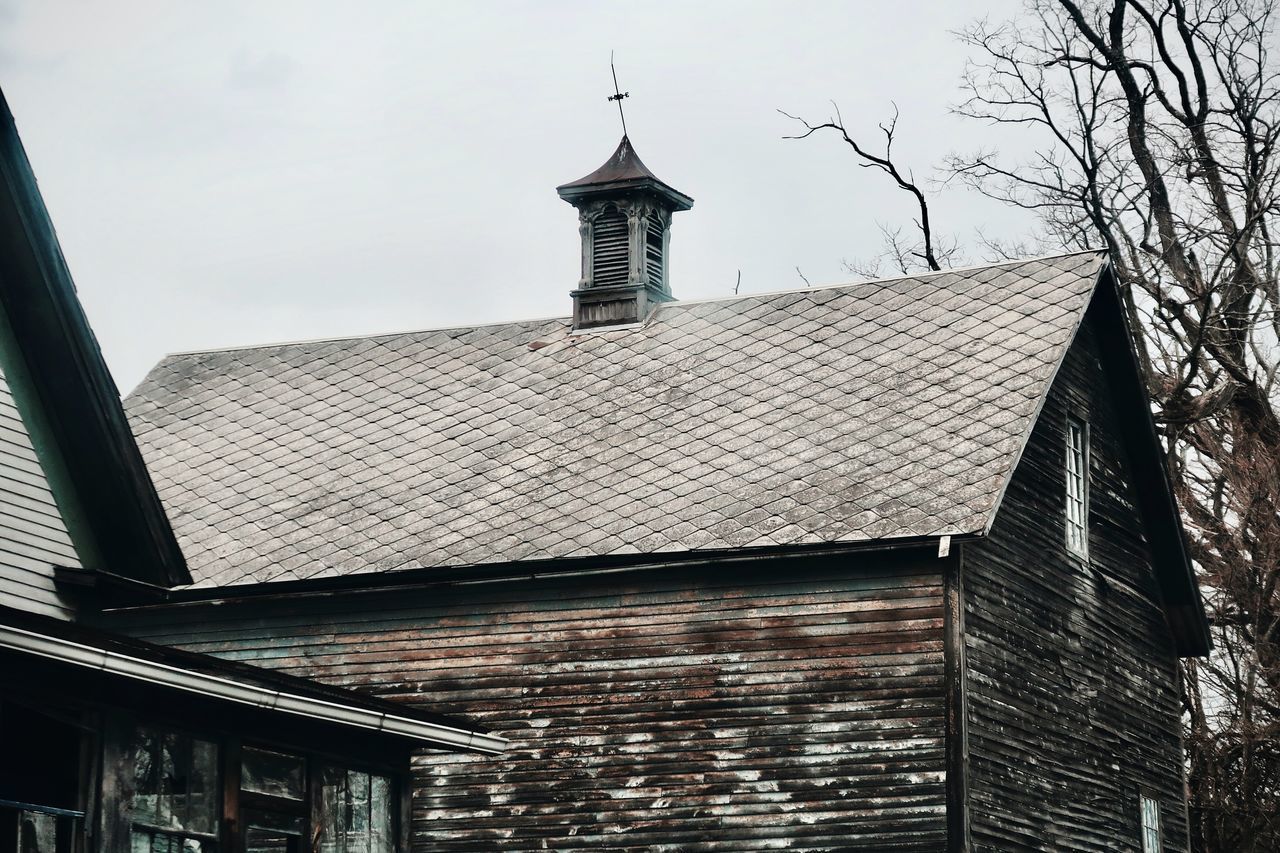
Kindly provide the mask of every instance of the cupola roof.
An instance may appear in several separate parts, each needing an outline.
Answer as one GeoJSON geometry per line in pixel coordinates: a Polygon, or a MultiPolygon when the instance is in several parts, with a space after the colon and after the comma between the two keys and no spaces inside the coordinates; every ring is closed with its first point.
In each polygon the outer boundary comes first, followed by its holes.
{"type": "Polygon", "coordinates": [[[593,172],[579,179],[556,188],[560,197],[572,203],[588,198],[634,191],[647,191],[655,193],[667,201],[673,210],[689,210],[693,204],[692,198],[678,191],[658,178],[637,155],[628,137],[624,135],[615,151],[605,163],[593,172]]]}

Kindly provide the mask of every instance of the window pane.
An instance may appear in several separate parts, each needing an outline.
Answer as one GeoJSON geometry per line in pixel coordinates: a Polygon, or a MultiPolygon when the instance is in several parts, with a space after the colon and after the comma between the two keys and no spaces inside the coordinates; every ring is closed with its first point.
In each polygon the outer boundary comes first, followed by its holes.
{"type": "Polygon", "coordinates": [[[212,853],[217,848],[214,843],[207,840],[139,829],[135,828],[131,835],[131,853],[212,853]]]}
{"type": "MultiPolygon", "coordinates": [[[[66,849],[66,844],[59,845],[59,823],[70,823],[71,819],[58,817],[50,814],[31,811],[18,811],[18,853],[57,853],[61,849],[66,849]]],[[[64,827],[62,834],[67,835],[67,828],[64,827]]],[[[69,842],[69,838],[63,838],[64,842],[69,842]]]]}
{"type": "Polygon", "coordinates": [[[1141,805],[1142,839],[1142,847],[1143,853],[1160,853],[1161,849],[1160,822],[1159,802],[1149,797],[1143,796],[1140,801],[1141,805]]]}
{"type": "MultiPolygon", "coordinates": [[[[218,781],[218,754],[216,744],[177,733],[140,728],[136,731],[133,745],[134,790],[129,804],[132,822],[152,828],[181,832],[216,834],[220,807],[220,793],[218,781]]],[[[135,841],[139,853],[158,844],[155,853],[166,853],[169,842],[153,833],[137,831],[135,841]]]]}
{"type": "Polygon", "coordinates": [[[242,777],[241,786],[243,790],[271,795],[299,801],[304,798],[304,763],[301,757],[246,746],[242,753],[242,777]]]}
{"type": "Polygon", "coordinates": [[[1066,498],[1065,505],[1067,546],[1071,550],[1081,554],[1086,553],[1087,545],[1088,501],[1088,475],[1087,432],[1084,422],[1071,418],[1067,422],[1066,461],[1066,498]]]}
{"type": "Polygon", "coordinates": [[[261,810],[247,809],[241,814],[245,829],[245,853],[299,853],[304,829],[303,817],[261,810]]]}
{"type": "Polygon", "coordinates": [[[212,742],[192,739],[190,756],[187,819],[186,827],[192,831],[217,834],[221,793],[218,781],[218,760],[217,745],[212,742]]]}
{"type": "Polygon", "coordinates": [[[319,824],[318,853],[390,853],[394,850],[392,808],[392,787],[389,778],[338,768],[325,768],[322,772],[319,824]]]}

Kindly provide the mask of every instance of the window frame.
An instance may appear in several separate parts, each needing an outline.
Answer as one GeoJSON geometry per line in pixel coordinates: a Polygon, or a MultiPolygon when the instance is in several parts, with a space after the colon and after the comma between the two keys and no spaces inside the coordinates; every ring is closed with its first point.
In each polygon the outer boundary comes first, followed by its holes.
{"type": "Polygon", "coordinates": [[[1084,412],[1077,410],[1069,410],[1066,417],[1064,439],[1064,536],[1067,552],[1087,562],[1089,558],[1091,478],[1091,438],[1088,418],[1084,412]],[[1080,442],[1078,453],[1073,440],[1078,435],[1080,442]],[[1073,511],[1074,506],[1079,506],[1079,517],[1073,511]],[[1078,484],[1079,496],[1074,493],[1078,484]]]}
{"type": "Polygon", "coordinates": [[[1163,853],[1163,817],[1160,799],[1145,792],[1140,792],[1138,797],[1139,811],[1139,839],[1142,853],[1163,853]],[[1154,820],[1154,826],[1149,827],[1147,823],[1148,811],[1146,807],[1150,804],[1154,820]],[[1154,848],[1149,845],[1149,832],[1154,832],[1154,848]]]}

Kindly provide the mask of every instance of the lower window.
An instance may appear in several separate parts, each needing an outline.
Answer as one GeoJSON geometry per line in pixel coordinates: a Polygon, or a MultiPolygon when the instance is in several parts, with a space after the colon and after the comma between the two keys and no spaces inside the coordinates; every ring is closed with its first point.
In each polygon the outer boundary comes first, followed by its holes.
{"type": "Polygon", "coordinates": [[[131,853],[214,853],[217,847],[221,812],[218,749],[215,743],[188,735],[149,728],[139,728],[131,745],[134,785],[129,805],[131,821],[130,831],[131,853]]]}
{"type": "MultiPolygon", "coordinates": [[[[140,726],[123,752],[134,783],[125,802],[131,853],[216,853],[232,839],[223,839],[223,773],[237,773],[240,781],[233,803],[239,814],[240,849],[245,853],[396,853],[394,781],[388,776],[340,766],[312,757],[267,747],[244,745],[225,758],[233,763],[225,769],[219,743],[199,736],[140,726]]],[[[60,849],[40,847],[18,853],[65,853],[60,849]]]]}
{"type": "Polygon", "coordinates": [[[326,767],[321,770],[320,806],[317,853],[393,853],[394,845],[390,778],[356,771],[326,767]]]}
{"type": "Polygon", "coordinates": [[[48,810],[35,806],[25,806],[0,799],[0,833],[4,837],[0,844],[0,850],[21,853],[72,853],[78,846],[83,818],[83,814],[77,812],[48,810]]]}
{"type": "Polygon", "coordinates": [[[75,853],[82,849],[84,812],[81,803],[81,750],[91,737],[78,713],[0,698],[0,853],[75,853]]]}

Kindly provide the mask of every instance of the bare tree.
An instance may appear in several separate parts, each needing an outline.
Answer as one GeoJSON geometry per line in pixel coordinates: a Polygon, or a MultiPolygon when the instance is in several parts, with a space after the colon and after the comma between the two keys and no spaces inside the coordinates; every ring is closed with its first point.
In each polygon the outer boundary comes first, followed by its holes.
{"type": "MultiPolygon", "coordinates": [[[[1013,163],[994,150],[949,158],[949,176],[1036,217],[1038,242],[1068,248],[1105,245],[1116,264],[1165,444],[1168,466],[1188,524],[1219,651],[1184,669],[1190,796],[1196,849],[1215,852],[1280,850],[1280,404],[1275,383],[1280,367],[1280,298],[1275,237],[1280,198],[1280,76],[1270,53],[1276,0],[1031,0],[1026,18],[1003,25],[977,24],[960,34],[974,52],[959,113],[1031,139],[1035,155],[1013,163]]],[[[839,132],[859,157],[896,177],[887,148],[881,165],[853,142],[838,119],[806,128],[839,132]]],[[[988,240],[985,249],[1004,255],[1007,248],[988,240]]]]}
{"type": "Polygon", "coordinates": [[[975,25],[962,35],[978,56],[968,71],[962,114],[1038,135],[1038,154],[1029,162],[1009,164],[990,151],[950,160],[951,172],[981,192],[1036,213],[1044,235],[1065,246],[1105,243],[1117,265],[1140,352],[1168,450],[1168,466],[1193,536],[1193,552],[1209,597],[1219,652],[1207,662],[1187,664],[1185,673],[1192,810],[1199,849],[1218,851],[1280,850],[1280,514],[1280,428],[1275,381],[1280,365],[1280,326],[1274,234],[1280,178],[1280,87],[1269,51],[1274,10],[1273,0],[1112,0],[1096,3],[1044,0],[1031,7],[1035,27],[975,25]]]}
{"type": "Polygon", "coordinates": [[[916,180],[910,169],[904,170],[894,161],[892,148],[897,130],[899,112],[895,103],[892,119],[877,126],[885,138],[883,154],[873,153],[853,138],[847,129],[838,106],[832,103],[834,115],[824,122],[813,124],[803,118],[778,110],[781,114],[804,126],[804,132],[784,138],[805,139],[819,132],[834,132],[849,146],[858,158],[860,166],[877,170],[889,176],[899,188],[913,197],[919,212],[914,224],[919,234],[919,241],[904,240],[900,229],[881,226],[885,247],[881,256],[869,262],[845,263],[850,272],[871,277],[878,276],[881,262],[887,261],[898,271],[905,275],[914,266],[922,262],[928,270],[939,271],[953,260],[958,250],[954,241],[946,244],[935,236],[927,196],[916,180]]]}

